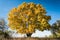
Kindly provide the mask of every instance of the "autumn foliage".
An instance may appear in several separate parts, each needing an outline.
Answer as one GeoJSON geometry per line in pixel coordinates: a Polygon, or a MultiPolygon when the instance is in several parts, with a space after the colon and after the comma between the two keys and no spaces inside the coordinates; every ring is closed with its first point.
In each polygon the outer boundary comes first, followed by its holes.
{"type": "Polygon", "coordinates": [[[10,11],[8,15],[8,19],[9,23],[8,24],[11,29],[16,30],[17,30],[18,33],[23,33],[21,34],[27,33],[25,34],[30,33],[36,32],[35,31],[35,29],[41,30],[42,31],[50,28],[49,19],[50,21],[51,17],[46,15],[46,11],[45,10],[42,6],[43,5],[31,3],[24,3],[26,2],[23,3],[16,8],[14,8],[10,11]]]}

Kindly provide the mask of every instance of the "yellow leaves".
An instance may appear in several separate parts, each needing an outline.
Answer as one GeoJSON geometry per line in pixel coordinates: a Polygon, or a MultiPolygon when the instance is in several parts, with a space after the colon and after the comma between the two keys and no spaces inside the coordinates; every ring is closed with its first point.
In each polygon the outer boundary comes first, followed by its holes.
{"type": "Polygon", "coordinates": [[[25,1],[22,5],[23,8],[27,6],[27,3],[25,1]]]}
{"type": "Polygon", "coordinates": [[[38,13],[45,15],[46,13],[45,9],[41,6],[43,5],[38,4],[36,5],[37,9],[34,10],[38,10],[35,12],[38,13]]]}
{"type": "Polygon", "coordinates": [[[38,15],[37,17],[37,21],[40,21],[41,22],[43,18],[42,15],[38,15]]]}
{"type": "Polygon", "coordinates": [[[28,15],[29,13],[30,12],[26,10],[25,13],[26,14],[28,15]]]}
{"type": "Polygon", "coordinates": [[[28,28],[30,32],[31,29],[32,31],[32,26],[30,24],[28,28]]]}
{"type": "Polygon", "coordinates": [[[17,8],[13,8],[13,11],[16,12],[17,10],[17,8]]]}
{"type": "Polygon", "coordinates": [[[17,12],[17,8],[14,8],[10,11],[13,13],[17,12]]]}
{"type": "Polygon", "coordinates": [[[48,27],[49,25],[48,20],[50,20],[50,16],[46,16],[45,13],[46,13],[44,8],[39,4],[29,3],[25,3],[24,1],[24,3],[18,6],[18,8],[14,8],[9,12],[8,17],[9,23],[9,27],[12,27],[10,28],[16,30],[20,33],[27,33],[27,34],[29,33],[33,33],[35,30],[36,29],[40,28],[38,29],[43,30],[50,27],[48,27]],[[40,22],[42,22],[37,24],[37,21],[40,22]],[[38,27],[37,28],[37,26],[38,26],[38,27]]]}
{"type": "Polygon", "coordinates": [[[47,24],[47,20],[43,18],[41,22],[42,26],[43,25],[47,24]]]}
{"type": "Polygon", "coordinates": [[[37,8],[41,8],[43,6],[39,4],[36,5],[37,8]]]}
{"type": "Polygon", "coordinates": [[[28,31],[30,32],[28,33],[33,33],[34,31],[34,29],[32,29],[28,31]]]}
{"type": "Polygon", "coordinates": [[[23,14],[22,16],[21,14],[21,18],[24,18],[23,14]]]}
{"type": "Polygon", "coordinates": [[[13,30],[17,29],[16,28],[15,26],[10,24],[10,28],[13,30]]]}
{"type": "Polygon", "coordinates": [[[27,28],[25,29],[26,33],[29,33],[29,30],[27,28]]]}
{"type": "Polygon", "coordinates": [[[20,30],[24,30],[24,26],[23,28],[21,25],[20,30]]]}
{"type": "Polygon", "coordinates": [[[23,11],[23,14],[27,16],[31,15],[32,13],[32,11],[30,9],[28,10],[23,11]]]}
{"type": "Polygon", "coordinates": [[[32,12],[28,12],[27,16],[29,16],[31,13],[32,12]]]}
{"type": "Polygon", "coordinates": [[[17,9],[17,13],[18,12],[22,11],[22,7],[20,5],[17,9]]]}
{"type": "Polygon", "coordinates": [[[51,16],[46,16],[45,18],[48,20],[52,19],[51,18],[51,16]]]}
{"type": "Polygon", "coordinates": [[[30,8],[33,8],[34,7],[34,3],[30,3],[30,8]]]}
{"type": "Polygon", "coordinates": [[[17,11],[18,12],[20,12],[27,8],[27,3],[25,1],[24,3],[18,6],[17,11]]]}
{"type": "Polygon", "coordinates": [[[28,18],[26,18],[26,23],[28,20],[28,18]]]}
{"type": "Polygon", "coordinates": [[[8,17],[12,17],[13,15],[14,14],[10,13],[9,12],[8,17]]]}
{"type": "Polygon", "coordinates": [[[29,27],[28,28],[30,33],[34,32],[35,28],[34,30],[35,26],[36,25],[29,25],[29,27]]]}
{"type": "Polygon", "coordinates": [[[44,17],[41,22],[47,21],[44,17]]]}
{"type": "Polygon", "coordinates": [[[33,20],[33,18],[30,18],[30,20],[33,20]]]}
{"type": "Polygon", "coordinates": [[[19,29],[16,30],[20,33],[25,33],[25,28],[21,26],[19,29]]]}
{"type": "Polygon", "coordinates": [[[45,29],[42,27],[40,27],[40,30],[43,31],[45,29]]]}
{"type": "Polygon", "coordinates": [[[45,9],[41,6],[43,5],[37,4],[36,6],[39,11],[40,9],[40,11],[44,10],[45,9]],[[41,9],[42,9],[43,10],[41,10],[41,9]]]}
{"type": "Polygon", "coordinates": [[[27,16],[31,15],[32,13],[31,9],[30,11],[29,9],[28,12],[27,16]]]}
{"type": "Polygon", "coordinates": [[[35,12],[35,14],[39,14],[40,12],[40,10],[36,9],[35,12]]]}

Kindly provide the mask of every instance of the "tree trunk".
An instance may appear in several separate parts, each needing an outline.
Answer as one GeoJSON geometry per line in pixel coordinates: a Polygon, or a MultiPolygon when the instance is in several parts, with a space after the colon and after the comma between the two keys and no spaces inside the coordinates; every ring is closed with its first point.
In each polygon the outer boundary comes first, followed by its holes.
{"type": "Polygon", "coordinates": [[[31,37],[32,33],[25,34],[27,35],[27,37],[31,37]]]}

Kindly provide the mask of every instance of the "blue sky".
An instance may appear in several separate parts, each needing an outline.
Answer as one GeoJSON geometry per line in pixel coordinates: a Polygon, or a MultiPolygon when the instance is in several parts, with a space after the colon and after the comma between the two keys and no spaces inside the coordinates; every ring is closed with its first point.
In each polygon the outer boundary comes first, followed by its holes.
{"type": "Polygon", "coordinates": [[[7,17],[8,13],[12,8],[16,7],[22,3],[23,2],[33,2],[37,4],[42,4],[45,9],[46,9],[47,13],[47,15],[50,15],[51,17],[50,24],[54,23],[56,20],[60,19],[60,0],[0,0],[0,18],[4,18],[7,22],[7,17]]]}
{"type": "Polygon", "coordinates": [[[60,0],[0,0],[0,18],[4,18],[6,21],[7,23],[7,20],[8,16],[7,18],[8,13],[12,8],[17,7],[19,6],[17,5],[19,5],[23,2],[33,2],[37,4],[42,4],[42,6],[46,9],[47,13],[47,15],[50,15],[51,17],[51,19],[49,23],[51,24],[55,22],[55,21],[60,19],[60,0]]]}

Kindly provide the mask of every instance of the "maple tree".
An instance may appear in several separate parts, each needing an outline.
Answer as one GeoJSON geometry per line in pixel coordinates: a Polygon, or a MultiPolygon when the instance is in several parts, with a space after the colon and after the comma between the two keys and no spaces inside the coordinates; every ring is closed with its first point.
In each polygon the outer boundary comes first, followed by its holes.
{"type": "Polygon", "coordinates": [[[17,30],[18,34],[19,33],[25,34],[23,33],[29,34],[31,34],[36,31],[34,30],[37,29],[41,31],[45,30],[50,28],[49,19],[50,21],[51,17],[46,15],[46,11],[45,10],[42,6],[43,5],[37,4],[35,4],[31,2],[32,3],[24,3],[26,2],[23,3],[16,8],[14,8],[10,11],[8,15],[8,19],[9,23],[8,24],[11,29],[16,30],[17,30]]]}

